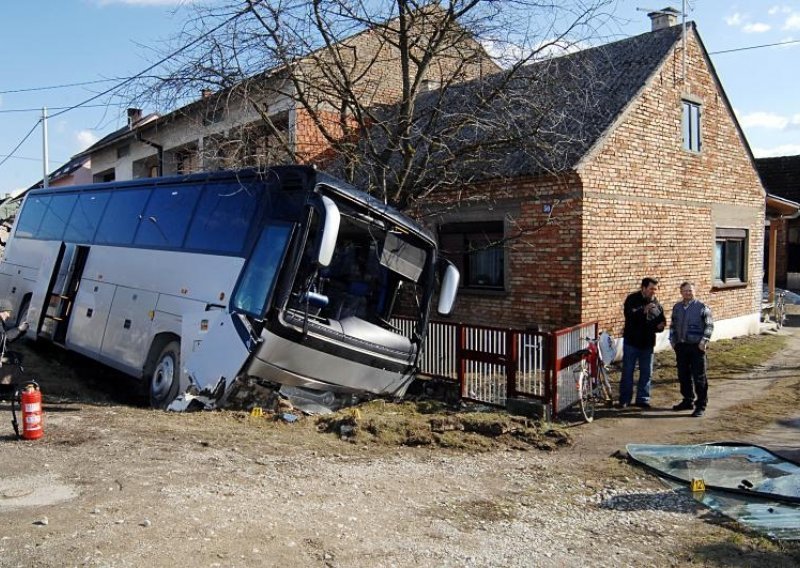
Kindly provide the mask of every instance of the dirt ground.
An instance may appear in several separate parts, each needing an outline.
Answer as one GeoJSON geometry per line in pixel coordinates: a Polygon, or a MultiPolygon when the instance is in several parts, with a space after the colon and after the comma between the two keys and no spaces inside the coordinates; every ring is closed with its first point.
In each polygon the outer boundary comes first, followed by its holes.
{"type": "MultiPolygon", "coordinates": [[[[45,394],[46,432],[42,441],[17,441],[12,434],[7,402],[0,405],[0,566],[480,566],[795,566],[800,564],[800,548],[790,543],[774,543],[718,516],[618,457],[626,443],[690,443],[732,441],[758,443],[800,460],[800,327],[800,316],[793,316],[785,330],[786,347],[747,375],[714,380],[707,415],[699,420],[667,409],[678,399],[673,369],[666,363],[658,366],[652,410],[602,410],[593,424],[565,423],[551,431],[533,424],[507,426],[525,435],[505,440],[495,435],[490,443],[467,443],[476,432],[463,432],[460,445],[443,435],[435,445],[427,438],[414,446],[371,443],[370,438],[320,432],[313,417],[290,423],[230,411],[180,414],[146,410],[121,378],[105,369],[50,349],[26,350],[26,373],[41,380],[45,394]]],[[[384,412],[397,413],[401,407],[387,406],[384,412]]],[[[384,427],[370,418],[373,432],[384,427]]]]}

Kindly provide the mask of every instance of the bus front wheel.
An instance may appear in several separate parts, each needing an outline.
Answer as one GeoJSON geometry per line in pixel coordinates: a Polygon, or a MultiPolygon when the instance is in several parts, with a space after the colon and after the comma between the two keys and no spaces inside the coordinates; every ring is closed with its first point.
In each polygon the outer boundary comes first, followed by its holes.
{"type": "Polygon", "coordinates": [[[158,357],[150,379],[149,397],[151,408],[164,409],[177,397],[180,381],[180,344],[176,341],[171,341],[163,347],[158,357]]]}

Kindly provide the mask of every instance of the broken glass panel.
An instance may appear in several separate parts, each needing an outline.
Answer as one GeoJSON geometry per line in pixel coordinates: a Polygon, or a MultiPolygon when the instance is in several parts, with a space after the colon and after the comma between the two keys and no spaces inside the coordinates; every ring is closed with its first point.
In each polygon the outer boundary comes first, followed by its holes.
{"type": "Polygon", "coordinates": [[[693,480],[702,480],[705,490],[693,493],[697,499],[705,505],[773,538],[795,540],[800,539],[800,465],[760,447],[750,445],[712,444],[683,446],[677,445],[647,445],[631,444],[626,447],[630,458],[668,479],[672,486],[685,488],[691,485],[693,480]]]}

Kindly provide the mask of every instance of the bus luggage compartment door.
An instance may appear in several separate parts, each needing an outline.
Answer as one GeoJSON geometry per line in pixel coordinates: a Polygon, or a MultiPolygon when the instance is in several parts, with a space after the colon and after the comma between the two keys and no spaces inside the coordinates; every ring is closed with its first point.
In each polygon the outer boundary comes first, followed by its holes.
{"type": "Polygon", "coordinates": [[[216,391],[223,379],[222,389],[218,394],[222,394],[231,386],[250,356],[252,332],[248,323],[241,315],[221,310],[215,310],[182,315],[182,346],[181,359],[184,363],[182,369],[189,383],[194,385],[198,391],[211,393],[216,391]]]}
{"type": "Polygon", "coordinates": [[[144,363],[150,339],[151,317],[155,310],[158,294],[143,290],[117,286],[114,295],[106,326],[101,348],[101,354],[123,364],[132,369],[141,369],[144,363]]]}
{"type": "Polygon", "coordinates": [[[116,286],[112,284],[83,279],[79,288],[74,303],[72,316],[70,320],[65,344],[68,348],[87,355],[91,354],[99,355],[107,323],[116,286]]]}

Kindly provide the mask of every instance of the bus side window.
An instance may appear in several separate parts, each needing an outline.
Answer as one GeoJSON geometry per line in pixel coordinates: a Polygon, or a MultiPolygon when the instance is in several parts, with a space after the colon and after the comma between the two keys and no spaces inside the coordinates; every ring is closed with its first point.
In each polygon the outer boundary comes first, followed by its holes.
{"type": "Polygon", "coordinates": [[[19,237],[30,238],[37,236],[37,232],[51,199],[51,195],[41,196],[31,196],[26,199],[22,210],[16,225],[15,235],[19,237]]]}
{"type": "Polygon", "coordinates": [[[250,186],[214,184],[206,187],[200,199],[188,232],[185,245],[187,249],[225,253],[238,253],[242,251],[254,215],[258,207],[257,188],[250,186]]]}
{"type": "Polygon", "coordinates": [[[102,215],[110,196],[108,192],[96,193],[91,192],[80,195],[74,208],[64,235],[64,240],[79,243],[90,243],[93,239],[102,215]]]}
{"type": "Polygon", "coordinates": [[[37,238],[48,239],[61,240],[63,235],[69,218],[78,196],[77,194],[64,194],[60,195],[54,195],[51,199],[40,228],[37,234],[37,238]]]}
{"type": "Polygon", "coordinates": [[[150,189],[138,190],[117,190],[113,192],[96,234],[95,241],[98,244],[122,245],[131,244],[140,220],[144,206],[150,194],[150,189]]]}
{"type": "Polygon", "coordinates": [[[155,188],[145,210],[134,240],[135,244],[144,246],[181,247],[189,224],[190,219],[200,192],[197,186],[167,188],[155,188]]]}

